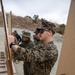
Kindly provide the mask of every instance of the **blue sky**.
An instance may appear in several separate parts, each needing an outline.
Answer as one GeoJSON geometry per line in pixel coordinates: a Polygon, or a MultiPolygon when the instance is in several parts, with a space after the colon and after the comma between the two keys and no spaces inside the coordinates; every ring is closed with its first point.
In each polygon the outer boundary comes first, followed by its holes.
{"type": "Polygon", "coordinates": [[[19,16],[23,16],[23,17],[28,15],[29,16],[33,17],[35,15],[39,15],[39,18],[43,18],[49,21],[50,21],[61,24],[64,23],[66,24],[69,10],[71,0],[3,0],[4,8],[6,12],[8,12],[12,11],[13,14],[19,16]]]}

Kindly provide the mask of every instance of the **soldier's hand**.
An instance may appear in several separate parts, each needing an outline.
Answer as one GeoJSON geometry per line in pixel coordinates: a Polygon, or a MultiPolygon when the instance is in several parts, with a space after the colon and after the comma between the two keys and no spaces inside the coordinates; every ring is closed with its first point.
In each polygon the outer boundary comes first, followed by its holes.
{"type": "Polygon", "coordinates": [[[8,37],[8,42],[9,46],[12,42],[16,42],[13,40],[15,40],[14,36],[10,35],[8,37]]]}
{"type": "MultiPolygon", "coordinates": [[[[9,46],[10,44],[15,42],[14,39],[15,41],[15,37],[11,35],[8,36],[8,40],[9,46]]],[[[16,45],[12,45],[13,52],[14,51],[16,51],[19,46],[15,44],[16,45]]]]}

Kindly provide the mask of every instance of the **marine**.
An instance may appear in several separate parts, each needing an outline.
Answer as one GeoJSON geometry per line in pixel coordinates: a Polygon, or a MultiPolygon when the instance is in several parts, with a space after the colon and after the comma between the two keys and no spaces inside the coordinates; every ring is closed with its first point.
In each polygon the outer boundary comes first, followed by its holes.
{"type": "Polygon", "coordinates": [[[57,60],[58,56],[58,50],[56,46],[53,42],[52,37],[55,33],[55,25],[53,23],[45,22],[43,23],[42,23],[41,27],[37,28],[40,30],[39,33],[39,38],[41,41],[41,43],[37,45],[36,45],[33,47],[29,49],[21,47],[15,44],[13,44],[14,42],[14,37],[13,36],[9,36],[8,38],[9,40],[10,48],[15,51],[16,55],[18,58],[16,59],[21,60],[25,62],[29,62],[30,63],[29,66],[28,74],[26,75],[50,75],[50,73],[54,65],[57,60]]]}
{"type": "MultiPolygon", "coordinates": [[[[18,46],[25,48],[27,48],[28,49],[33,47],[34,46],[34,42],[31,41],[31,33],[30,32],[22,31],[22,43],[18,46]]],[[[29,68],[30,62],[26,62],[24,61],[23,67],[24,71],[24,75],[28,75],[29,71],[29,68]]]]}

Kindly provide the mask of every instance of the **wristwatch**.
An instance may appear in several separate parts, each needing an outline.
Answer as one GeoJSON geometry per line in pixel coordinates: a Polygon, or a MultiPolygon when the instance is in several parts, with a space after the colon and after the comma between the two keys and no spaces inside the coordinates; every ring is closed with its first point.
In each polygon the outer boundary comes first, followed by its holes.
{"type": "Polygon", "coordinates": [[[15,42],[11,42],[10,47],[11,49],[12,47],[12,45],[16,45],[15,42]]]}

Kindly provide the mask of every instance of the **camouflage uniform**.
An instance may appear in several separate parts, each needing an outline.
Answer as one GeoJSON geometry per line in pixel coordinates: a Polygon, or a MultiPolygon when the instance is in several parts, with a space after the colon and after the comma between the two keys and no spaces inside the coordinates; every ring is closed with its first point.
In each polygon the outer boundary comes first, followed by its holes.
{"type": "Polygon", "coordinates": [[[33,47],[34,46],[34,42],[30,41],[26,41],[28,42],[23,42],[23,43],[18,46],[20,46],[24,48],[27,48],[28,49],[33,47]]]}
{"type": "MultiPolygon", "coordinates": [[[[29,41],[21,42],[23,43],[18,46],[29,49],[33,47],[34,46],[34,42],[31,41],[31,40],[27,40],[29,41]]],[[[23,67],[24,71],[24,75],[28,75],[30,62],[24,62],[23,67]]],[[[30,33],[28,32],[22,31],[23,34],[21,35],[29,38],[30,38],[30,33]]]]}
{"type": "Polygon", "coordinates": [[[29,69],[27,73],[29,73],[26,75],[50,75],[50,72],[56,61],[58,56],[58,51],[56,47],[53,42],[49,42],[48,44],[40,44],[36,46],[34,46],[34,47],[30,49],[19,47],[16,52],[15,51],[18,60],[22,60],[26,62],[28,62],[29,65],[28,68],[29,69]]]}
{"type": "MultiPolygon", "coordinates": [[[[21,47],[29,49],[30,48],[34,46],[34,43],[31,41],[27,41],[29,42],[24,42],[20,45],[21,47]]],[[[24,71],[24,75],[28,75],[30,62],[24,62],[23,67],[24,71]]]]}

